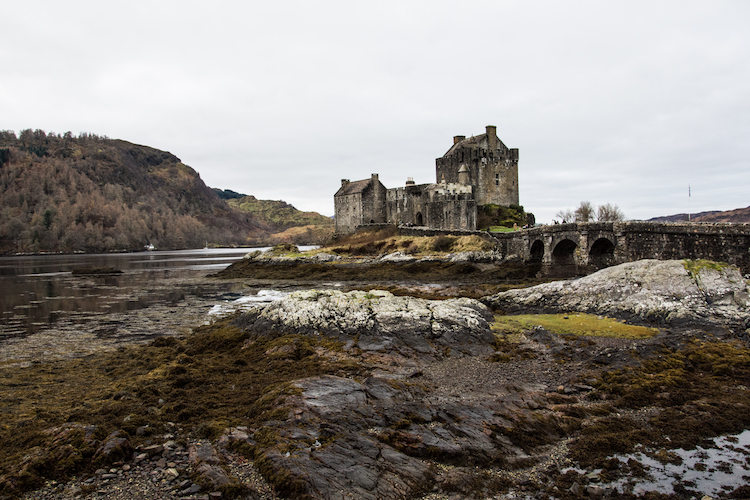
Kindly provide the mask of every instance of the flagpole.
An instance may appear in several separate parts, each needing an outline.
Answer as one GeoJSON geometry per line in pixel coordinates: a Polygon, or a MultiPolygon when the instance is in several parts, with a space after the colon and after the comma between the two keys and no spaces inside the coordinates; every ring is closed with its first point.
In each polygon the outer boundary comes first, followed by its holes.
{"type": "Polygon", "coordinates": [[[691,192],[690,185],[688,186],[689,190],[688,211],[688,222],[690,222],[691,218],[691,212],[690,214],[691,208],[690,204],[691,198],[691,192]]]}

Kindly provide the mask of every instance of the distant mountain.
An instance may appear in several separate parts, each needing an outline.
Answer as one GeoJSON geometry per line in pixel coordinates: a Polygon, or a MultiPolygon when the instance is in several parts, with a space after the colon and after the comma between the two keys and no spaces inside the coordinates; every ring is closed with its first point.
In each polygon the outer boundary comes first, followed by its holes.
{"type": "Polygon", "coordinates": [[[43,131],[26,129],[17,137],[13,131],[0,131],[0,252],[57,251],[82,251],[91,252],[141,249],[150,244],[162,249],[203,247],[206,242],[220,245],[243,244],[269,234],[273,228],[250,214],[233,209],[202,181],[197,172],[170,153],[148,147],[89,134],[47,134],[43,131]]]}
{"type": "MultiPolygon", "coordinates": [[[[667,216],[656,217],[648,220],[654,222],[680,222],[688,220],[688,213],[683,213],[667,216]]],[[[719,211],[708,211],[694,214],[690,214],[690,220],[694,221],[697,217],[720,213],[719,211]]]]}
{"type": "MultiPolygon", "coordinates": [[[[695,222],[720,222],[743,223],[750,223],[750,207],[726,211],[709,211],[692,214],[690,216],[690,221],[695,222]]],[[[680,222],[688,220],[688,214],[678,214],[670,216],[656,217],[648,220],[650,221],[659,222],[680,222]]]]}

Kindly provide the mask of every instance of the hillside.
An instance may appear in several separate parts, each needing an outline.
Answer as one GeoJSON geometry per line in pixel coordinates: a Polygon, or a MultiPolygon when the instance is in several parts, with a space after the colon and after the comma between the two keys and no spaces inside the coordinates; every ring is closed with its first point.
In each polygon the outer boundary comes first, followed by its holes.
{"type": "Polygon", "coordinates": [[[743,223],[750,223],[750,207],[743,208],[703,215],[695,219],[700,222],[720,222],[743,223]]]}
{"type": "MultiPolygon", "coordinates": [[[[750,223],[750,207],[745,208],[741,208],[728,211],[709,211],[691,214],[690,220],[694,222],[718,222],[741,223],[750,223]]],[[[648,220],[655,222],[680,222],[688,220],[688,215],[684,213],[668,216],[656,217],[648,220]]]]}
{"type": "Polygon", "coordinates": [[[305,212],[298,210],[293,206],[283,201],[263,200],[259,200],[252,196],[244,196],[240,198],[229,198],[227,201],[229,205],[243,212],[248,213],[280,230],[292,227],[312,225],[319,226],[334,226],[334,219],[324,216],[316,212],[305,212]]]}
{"type": "Polygon", "coordinates": [[[283,201],[265,200],[259,200],[252,196],[242,195],[228,190],[219,195],[232,207],[250,215],[275,229],[276,233],[269,236],[266,241],[272,244],[282,243],[305,244],[323,244],[329,240],[334,231],[334,220],[315,212],[304,212],[283,201]]]}
{"type": "Polygon", "coordinates": [[[206,242],[220,245],[243,244],[268,234],[272,228],[250,215],[241,213],[231,208],[203,183],[198,173],[170,153],[124,141],[83,134],[76,137],[69,133],[58,135],[27,129],[17,137],[13,131],[0,131],[0,252],[61,251],[84,251],[89,252],[135,250],[150,244],[162,249],[203,247],[206,242]]]}

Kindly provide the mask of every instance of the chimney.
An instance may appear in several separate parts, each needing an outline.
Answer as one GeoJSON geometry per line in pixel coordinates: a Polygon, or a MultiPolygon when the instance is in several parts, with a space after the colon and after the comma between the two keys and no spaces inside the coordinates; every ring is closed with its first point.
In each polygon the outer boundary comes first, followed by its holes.
{"type": "Polygon", "coordinates": [[[486,133],[488,141],[488,150],[494,152],[497,148],[497,141],[496,126],[490,125],[486,125],[486,133]]]}
{"type": "Polygon", "coordinates": [[[374,183],[379,181],[379,175],[375,173],[370,175],[373,182],[374,183]]]}
{"type": "Polygon", "coordinates": [[[466,137],[461,135],[453,136],[454,144],[455,145],[464,140],[466,137]]]}
{"type": "Polygon", "coordinates": [[[415,183],[413,179],[413,177],[407,177],[406,185],[408,186],[411,185],[415,185],[415,183]]]}
{"type": "Polygon", "coordinates": [[[349,183],[350,182],[349,179],[342,179],[341,182],[341,187],[346,187],[349,183]]]}

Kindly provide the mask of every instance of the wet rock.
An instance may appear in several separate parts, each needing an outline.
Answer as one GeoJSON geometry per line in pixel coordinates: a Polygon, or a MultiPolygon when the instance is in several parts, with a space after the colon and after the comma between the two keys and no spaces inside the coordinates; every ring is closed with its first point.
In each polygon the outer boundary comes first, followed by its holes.
{"type": "Polygon", "coordinates": [[[594,485],[590,485],[586,487],[586,492],[589,497],[594,498],[599,498],[603,497],[605,492],[603,488],[599,486],[594,485]]]}
{"type": "Polygon", "coordinates": [[[110,464],[119,460],[129,459],[133,453],[133,447],[129,440],[118,430],[109,435],[98,449],[94,457],[94,462],[101,464],[110,464]]]}
{"type": "Polygon", "coordinates": [[[206,441],[192,442],[189,448],[189,460],[194,463],[204,462],[211,464],[218,464],[220,460],[215,448],[210,442],[206,441]]]}
{"type": "Polygon", "coordinates": [[[559,281],[500,293],[481,300],[492,307],[508,311],[525,310],[549,311],[553,312],[576,311],[650,322],[660,322],[676,324],[695,324],[738,325],[744,329],[750,322],[750,304],[748,285],[737,268],[730,266],[703,266],[693,273],[688,272],[683,261],[641,260],[604,269],[585,277],[573,280],[559,281]]]}
{"type": "MultiPolygon", "coordinates": [[[[288,418],[256,431],[257,446],[270,477],[286,478],[284,484],[274,484],[281,492],[290,496],[310,495],[314,498],[334,498],[341,490],[355,498],[405,498],[410,491],[421,491],[434,481],[428,460],[471,465],[503,463],[506,458],[528,457],[506,434],[524,439],[526,430],[544,434],[548,430],[530,427],[538,424],[529,411],[538,405],[533,392],[508,386],[490,398],[464,399],[460,397],[450,401],[431,400],[429,391],[413,383],[371,376],[362,382],[332,375],[301,379],[292,384],[300,391],[276,401],[276,408],[290,409],[288,418]],[[512,431],[519,419],[528,423],[517,431],[512,431]],[[271,446],[267,438],[270,432],[275,436],[271,446]]],[[[466,468],[467,474],[456,473],[444,480],[446,489],[454,491],[469,491],[477,485],[466,468]]]]}
{"type": "Polygon", "coordinates": [[[313,256],[311,259],[312,260],[320,262],[331,262],[340,260],[341,258],[340,256],[323,252],[322,252],[313,256]]]}
{"type": "Polygon", "coordinates": [[[142,449],[142,452],[147,454],[149,457],[153,457],[157,455],[161,455],[164,451],[164,447],[161,445],[151,445],[142,449]]]}
{"type": "Polygon", "coordinates": [[[576,496],[580,495],[582,491],[582,487],[581,486],[578,482],[574,482],[568,491],[572,494],[576,496]]]}
{"type": "Polygon", "coordinates": [[[380,262],[410,262],[415,260],[415,257],[406,254],[402,252],[395,252],[384,256],[380,258],[380,262]]]}
{"type": "Polygon", "coordinates": [[[219,465],[206,463],[199,463],[196,467],[197,480],[204,485],[207,489],[217,489],[223,487],[232,483],[233,481],[219,465]]]}
{"type": "Polygon", "coordinates": [[[502,254],[498,252],[486,251],[488,252],[476,251],[469,251],[465,252],[460,252],[450,255],[449,261],[453,263],[468,263],[473,262],[477,263],[490,262],[494,262],[503,260],[502,254]]]}

